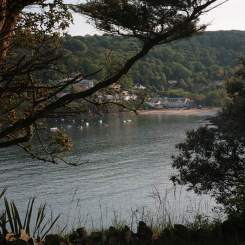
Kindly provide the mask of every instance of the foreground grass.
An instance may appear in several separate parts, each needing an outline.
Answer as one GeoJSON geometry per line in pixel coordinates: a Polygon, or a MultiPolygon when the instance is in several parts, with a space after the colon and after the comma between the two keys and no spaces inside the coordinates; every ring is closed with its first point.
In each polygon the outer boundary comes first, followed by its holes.
{"type": "Polygon", "coordinates": [[[81,228],[73,232],[64,239],[64,237],[56,237],[56,243],[47,241],[55,236],[51,236],[46,240],[46,244],[61,244],[60,242],[67,244],[104,244],[108,245],[125,244],[133,244],[146,245],[150,244],[179,245],[219,245],[230,244],[228,245],[245,244],[245,222],[240,218],[224,221],[223,222],[207,224],[203,224],[193,223],[186,226],[178,224],[164,228],[162,231],[155,233],[153,229],[143,222],[139,222],[137,232],[132,232],[127,226],[119,228],[111,227],[105,231],[93,232],[88,235],[85,229],[81,228]]]}
{"type": "Polygon", "coordinates": [[[19,238],[12,236],[12,240],[8,240],[1,234],[0,243],[2,245],[6,244],[27,245],[31,244],[44,245],[88,245],[122,245],[126,244],[137,245],[146,245],[150,244],[157,245],[159,244],[168,245],[240,245],[245,244],[245,221],[242,217],[230,219],[223,222],[218,222],[208,223],[201,221],[201,217],[198,217],[199,221],[196,221],[187,225],[176,224],[168,227],[166,226],[162,231],[154,230],[154,227],[150,227],[142,221],[139,222],[136,232],[131,231],[128,226],[118,227],[111,227],[107,230],[88,233],[84,227],[75,230],[65,235],[63,234],[49,234],[41,241],[38,239],[32,239],[27,235],[23,235],[19,238]]]}
{"type": "Polygon", "coordinates": [[[245,216],[241,216],[230,218],[224,221],[218,220],[210,220],[201,215],[196,215],[193,221],[185,223],[185,225],[179,224],[175,224],[171,219],[166,207],[166,200],[157,195],[159,205],[157,209],[157,219],[154,219],[153,216],[148,217],[141,215],[139,216],[145,221],[139,221],[140,219],[132,217],[132,221],[130,227],[122,222],[113,222],[114,226],[108,228],[95,231],[87,232],[86,228],[82,227],[69,231],[63,229],[59,232],[54,232],[54,228],[59,217],[52,214],[47,214],[46,209],[46,205],[42,205],[37,208],[34,207],[35,199],[30,199],[27,206],[26,213],[21,216],[14,202],[9,202],[4,196],[6,190],[3,190],[0,195],[4,204],[4,209],[0,214],[0,245],[12,244],[13,245],[29,245],[33,244],[40,245],[122,245],[126,244],[137,245],[191,245],[245,245],[245,216]]]}

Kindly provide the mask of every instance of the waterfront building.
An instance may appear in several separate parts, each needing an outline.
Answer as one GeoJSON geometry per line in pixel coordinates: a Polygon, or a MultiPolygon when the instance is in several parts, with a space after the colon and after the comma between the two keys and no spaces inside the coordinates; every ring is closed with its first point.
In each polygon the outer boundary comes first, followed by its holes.
{"type": "Polygon", "coordinates": [[[175,109],[173,108],[179,109],[184,108],[188,108],[192,107],[193,103],[191,99],[183,97],[163,97],[159,98],[153,98],[149,101],[146,103],[151,107],[157,109],[169,108],[175,109]]]}

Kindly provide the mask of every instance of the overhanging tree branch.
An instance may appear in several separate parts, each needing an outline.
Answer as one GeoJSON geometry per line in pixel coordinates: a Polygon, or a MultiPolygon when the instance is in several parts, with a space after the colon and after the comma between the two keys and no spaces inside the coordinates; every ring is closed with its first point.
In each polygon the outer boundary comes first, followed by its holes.
{"type": "MultiPolygon", "coordinates": [[[[93,0],[75,9],[83,14],[90,16],[98,28],[113,34],[115,33],[138,38],[142,44],[141,50],[125,62],[118,71],[92,88],[85,91],[74,93],[69,93],[57,99],[56,95],[71,84],[77,80],[64,82],[64,85],[48,92],[44,97],[41,96],[37,99],[32,96],[30,103],[32,110],[26,112],[24,116],[16,119],[11,123],[0,126],[0,147],[4,147],[4,143],[11,145],[13,141],[6,141],[10,135],[14,134],[33,125],[38,120],[46,117],[50,114],[74,101],[82,99],[89,101],[89,97],[95,94],[99,91],[119,81],[132,67],[136,62],[148,54],[148,52],[156,46],[162,44],[166,44],[179,39],[189,37],[199,32],[203,31],[205,26],[198,26],[198,18],[202,13],[219,0],[160,1],[144,0],[125,1],[119,0],[93,0]]],[[[30,63],[28,69],[23,67],[21,76],[34,71],[40,66],[30,63]]],[[[30,76],[24,84],[25,88],[30,88],[30,76]]],[[[37,92],[37,88],[41,84],[35,85],[32,80],[32,89],[37,92]]],[[[34,2],[38,4],[42,4],[46,1],[23,1],[25,3],[34,2]]],[[[21,95],[28,100],[28,94],[21,95]]],[[[10,82],[16,82],[13,77],[10,82]]],[[[16,138],[25,139],[25,136],[16,138]]],[[[48,27],[49,30],[53,28],[48,27]]]]}

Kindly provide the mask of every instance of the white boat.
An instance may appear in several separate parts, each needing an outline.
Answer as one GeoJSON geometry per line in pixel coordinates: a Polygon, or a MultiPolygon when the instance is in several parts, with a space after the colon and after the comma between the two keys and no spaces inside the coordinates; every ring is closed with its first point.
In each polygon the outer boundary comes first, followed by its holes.
{"type": "Polygon", "coordinates": [[[51,130],[49,131],[54,132],[58,132],[60,130],[56,127],[53,127],[49,129],[51,130]]]}

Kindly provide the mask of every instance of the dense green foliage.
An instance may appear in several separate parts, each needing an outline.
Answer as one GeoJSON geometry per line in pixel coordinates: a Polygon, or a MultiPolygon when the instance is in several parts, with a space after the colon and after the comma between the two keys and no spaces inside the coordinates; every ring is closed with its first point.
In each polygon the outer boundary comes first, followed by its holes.
{"type": "Polygon", "coordinates": [[[220,113],[216,117],[211,119],[211,124],[198,128],[187,133],[187,138],[185,142],[178,145],[177,147],[180,151],[179,155],[174,157],[173,165],[179,172],[177,175],[172,177],[172,180],[180,184],[184,184],[188,185],[189,189],[193,190],[197,193],[209,193],[213,195],[219,203],[223,204],[227,213],[231,215],[238,214],[245,214],[245,135],[244,131],[245,119],[245,63],[237,72],[237,76],[229,80],[227,86],[227,90],[230,100],[220,113]]]}
{"type": "MultiPolygon", "coordinates": [[[[221,31],[219,32],[207,32],[201,35],[169,44],[158,46],[151,51],[148,56],[144,58],[134,66],[127,78],[129,83],[141,83],[157,93],[173,96],[190,96],[203,103],[209,105],[219,105],[219,99],[224,97],[224,91],[221,87],[224,80],[232,74],[234,68],[239,62],[239,58],[245,54],[245,45],[243,41],[245,38],[245,32],[237,31],[221,31]],[[177,84],[174,83],[170,81],[177,81],[177,84]]],[[[139,50],[140,44],[136,40],[104,35],[105,36],[96,36],[74,37],[67,36],[64,40],[64,47],[67,52],[63,64],[65,70],[75,72],[83,71],[86,75],[103,68],[101,72],[97,74],[96,79],[101,79],[107,76],[117,69],[123,61],[134,54],[139,50]]]]}

